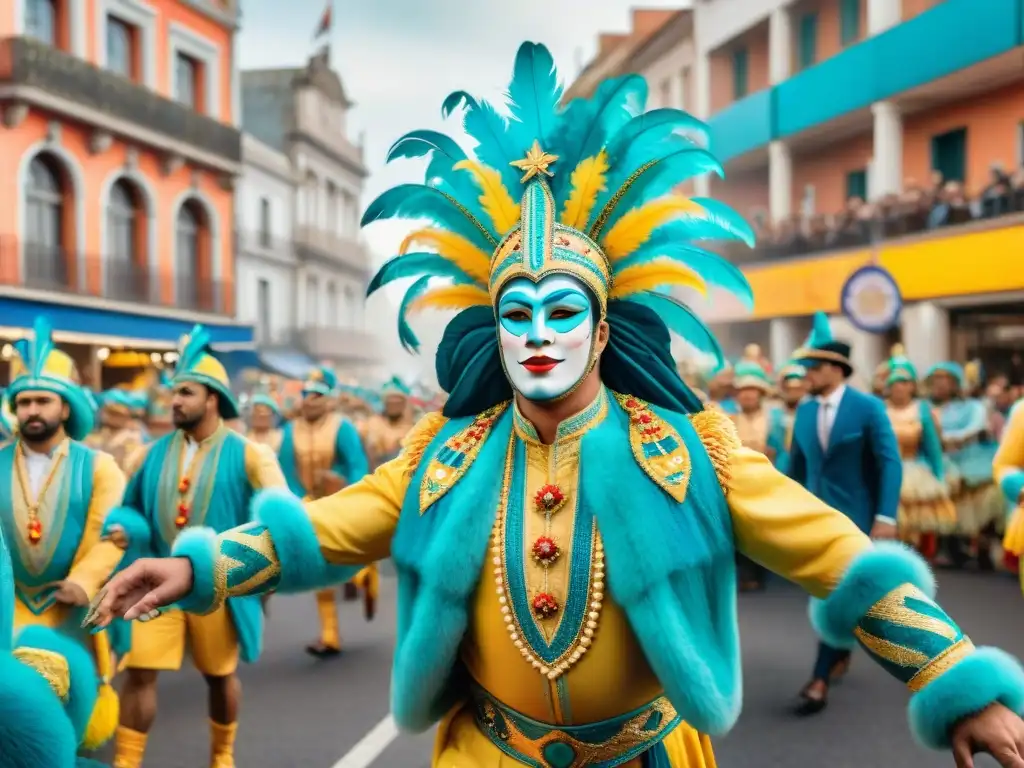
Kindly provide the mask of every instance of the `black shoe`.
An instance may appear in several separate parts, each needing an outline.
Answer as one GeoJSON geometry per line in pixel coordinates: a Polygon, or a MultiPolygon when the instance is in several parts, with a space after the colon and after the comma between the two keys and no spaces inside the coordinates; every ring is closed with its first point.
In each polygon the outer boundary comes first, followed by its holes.
{"type": "Polygon", "coordinates": [[[794,713],[798,716],[804,717],[817,714],[824,710],[828,704],[828,692],[826,687],[825,693],[820,697],[813,696],[809,694],[810,684],[800,692],[798,701],[794,709],[794,713]]]}
{"type": "Polygon", "coordinates": [[[341,649],[327,645],[321,642],[317,642],[306,646],[305,651],[314,657],[322,659],[335,657],[341,654],[341,649]]]}

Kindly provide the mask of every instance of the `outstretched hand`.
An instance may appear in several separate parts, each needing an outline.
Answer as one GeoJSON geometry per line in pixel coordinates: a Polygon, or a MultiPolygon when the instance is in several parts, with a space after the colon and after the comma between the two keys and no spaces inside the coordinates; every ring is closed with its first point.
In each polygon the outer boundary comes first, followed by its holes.
{"type": "Polygon", "coordinates": [[[952,736],[952,748],[957,768],[975,768],[974,754],[984,753],[992,756],[1002,768],[1024,768],[1024,720],[1011,710],[1000,704],[994,704],[977,714],[963,720],[954,728],[952,736]]]}
{"type": "Polygon", "coordinates": [[[126,620],[145,619],[161,608],[170,605],[184,597],[191,591],[193,584],[193,571],[190,559],[179,557],[141,559],[113,577],[94,599],[83,625],[97,629],[106,628],[114,619],[122,617],[126,620]]]}

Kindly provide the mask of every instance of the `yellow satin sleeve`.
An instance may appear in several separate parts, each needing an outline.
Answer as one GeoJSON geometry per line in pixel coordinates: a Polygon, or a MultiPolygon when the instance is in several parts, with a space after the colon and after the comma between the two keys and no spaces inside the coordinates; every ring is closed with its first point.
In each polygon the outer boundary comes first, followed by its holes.
{"type": "Polygon", "coordinates": [[[993,474],[996,482],[1000,483],[1006,475],[1012,472],[1024,470],[1024,405],[1016,408],[1012,418],[1009,423],[1005,426],[999,447],[993,461],[993,474]]]}
{"type": "Polygon", "coordinates": [[[253,489],[284,488],[287,484],[277,458],[270,446],[248,441],[245,450],[245,465],[247,476],[253,489]]]}
{"type": "Polygon", "coordinates": [[[778,471],[765,456],[747,448],[738,448],[731,452],[728,467],[727,500],[732,516],[736,546],[742,553],[774,572],[796,583],[815,597],[825,598],[838,583],[856,555],[872,546],[871,540],[844,515],[823,502],[797,483],[778,471]]]}
{"type": "Polygon", "coordinates": [[[110,576],[121,560],[123,552],[112,540],[101,541],[101,532],[105,518],[110,511],[121,504],[126,484],[125,476],[111,455],[97,452],[93,478],[93,489],[84,530],[72,569],[66,579],[79,585],[91,600],[110,576]]]}
{"type": "Polygon", "coordinates": [[[333,495],[305,504],[324,558],[330,563],[337,565],[367,565],[390,556],[390,546],[413,469],[410,459],[404,454],[380,466],[376,471],[333,495]]]}

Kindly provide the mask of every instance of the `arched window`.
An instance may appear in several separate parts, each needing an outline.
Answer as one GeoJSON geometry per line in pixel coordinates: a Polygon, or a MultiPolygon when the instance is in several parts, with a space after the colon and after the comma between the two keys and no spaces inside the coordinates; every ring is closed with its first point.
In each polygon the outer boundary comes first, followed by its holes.
{"type": "Polygon", "coordinates": [[[107,251],[104,265],[107,295],[111,298],[138,301],[148,301],[148,293],[145,289],[145,219],[139,189],[126,179],[120,179],[111,187],[107,210],[107,251]]]}
{"type": "Polygon", "coordinates": [[[176,249],[175,268],[176,303],[177,307],[210,311],[214,309],[212,300],[216,293],[216,287],[212,283],[212,276],[210,268],[210,241],[209,220],[205,209],[200,202],[194,199],[190,199],[183,203],[177,215],[175,231],[175,245],[176,249]]]}
{"type": "Polygon", "coordinates": [[[65,247],[65,225],[66,181],[63,169],[51,154],[41,153],[31,160],[25,193],[26,207],[26,221],[24,251],[26,284],[32,287],[59,289],[68,288],[68,267],[65,247]]]}
{"type": "Polygon", "coordinates": [[[25,13],[25,30],[26,36],[36,39],[53,47],[58,41],[58,25],[57,0],[26,0],[25,13]]]}

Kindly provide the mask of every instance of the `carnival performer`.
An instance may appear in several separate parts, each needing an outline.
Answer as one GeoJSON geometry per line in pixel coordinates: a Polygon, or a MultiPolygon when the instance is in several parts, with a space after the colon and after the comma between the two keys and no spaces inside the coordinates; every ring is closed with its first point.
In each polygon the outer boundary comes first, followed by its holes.
{"type": "Polygon", "coordinates": [[[902,353],[902,347],[897,345],[889,362],[890,374],[887,380],[886,411],[896,436],[903,464],[902,484],[898,517],[899,538],[914,546],[928,559],[934,558],[937,552],[938,536],[955,529],[957,518],[955,505],[951,501],[945,475],[941,437],[934,413],[928,400],[917,398],[917,370],[902,353]]]}
{"type": "Polygon", "coordinates": [[[91,713],[95,710],[100,686],[92,656],[81,644],[64,632],[44,626],[30,626],[16,632],[14,622],[17,599],[14,574],[3,527],[0,525],[0,765],[4,768],[102,768],[103,764],[75,753],[89,748],[91,713]]]}
{"type": "MultiPolygon", "coordinates": [[[[805,368],[810,393],[815,398],[798,406],[788,476],[840,511],[864,534],[877,539],[895,539],[902,472],[897,442],[881,401],[846,385],[853,373],[850,344],[833,339],[828,317],[819,311],[814,317],[812,331],[803,348],[796,352],[797,362],[805,368]]],[[[820,642],[810,681],[800,692],[797,714],[814,715],[827,707],[830,684],[843,677],[849,668],[851,653],[848,645],[836,644],[825,634],[820,642]]],[[[869,650],[878,646],[864,643],[869,650]]]]}
{"type": "Polygon", "coordinates": [[[120,389],[111,389],[104,393],[100,399],[100,407],[99,412],[100,428],[90,433],[84,442],[89,446],[113,456],[119,467],[124,471],[130,458],[146,442],[138,423],[133,417],[134,400],[131,393],[120,389]]]}
{"type": "MultiPolygon", "coordinates": [[[[290,489],[298,498],[311,501],[325,497],[363,478],[369,471],[368,461],[359,435],[352,423],[335,411],[338,382],[331,368],[322,367],[312,370],[304,384],[300,415],[284,426],[279,456],[282,469],[290,489]]],[[[320,626],[319,638],[305,648],[309,654],[322,658],[337,656],[341,651],[336,589],[328,588],[317,592],[316,596],[320,626]]],[[[357,574],[353,582],[363,589],[365,614],[371,619],[374,612],[378,586],[378,576],[375,565],[368,563],[366,569],[357,574]]]]}
{"type": "Polygon", "coordinates": [[[984,402],[967,396],[967,376],[959,364],[947,361],[933,366],[926,374],[925,381],[933,408],[937,411],[945,453],[946,472],[957,514],[956,535],[944,539],[952,565],[962,566],[973,554],[982,568],[992,568],[989,547],[989,532],[1002,525],[1005,513],[1002,496],[994,482],[992,467],[996,446],[987,436],[988,417],[984,402]]]}
{"type": "Polygon", "coordinates": [[[273,451],[275,455],[280,451],[283,436],[283,432],[280,426],[282,419],[281,411],[276,401],[265,391],[259,391],[252,398],[250,408],[250,421],[247,437],[250,441],[258,444],[265,445],[273,451]]]}
{"type": "Polygon", "coordinates": [[[114,672],[108,632],[91,635],[79,628],[87,605],[124,557],[123,546],[100,535],[107,514],[121,503],[126,479],[111,456],[88,447],[82,441],[92,430],[94,413],[82,389],[77,384],[78,376],[73,360],[54,345],[48,320],[38,317],[31,338],[16,341],[11,384],[5,395],[18,421],[17,438],[0,451],[0,519],[12,557],[15,588],[14,625],[18,628],[42,626],[65,634],[89,653],[97,680],[91,698],[95,706],[84,712],[88,721],[83,736],[86,747],[95,749],[112,737],[117,721],[118,699],[110,684],[114,672]]]}
{"type": "MultiPolygon", "coordinates": [[[[225,426],[225,420],[237,418],[238,410],[224,366],[210,352],[208,333],[199,325],[183,341],[172,381],[171,413],[176,430],[141,449],[121,507],[111,512],[105,524],[106,532],[125,541],[133,552],[144,551],[160,556],[169,554],[177,538],[196,526],[208,526],[200,530],[224,531],[248,521],[251,498],[257,489],[286,486],[274,454],[225,426]]],[[[239,597],[204,616],[193,616],[174,609],[151,622],[132,625],[131,651],[127,659],[127,681],[122,693],[121,723],[117,735],[114,768],[136,768],[142,764],[148,735],[156,715],[158,673],[180,670],[187,643],[192,661],[207,682],[211,741],[211,768],[232,768],[241,690],[236,673],[239,660],[250,663],[257,659],[261,651],[263,613],[259,598],[239,597]]]]}
{"type": "Polygon", "coordinates": [[[874,545],[853,522],[777,472],[763,455],[742,447],[729,417],[703,408],[675,371],[668,328],[705,350],[717,346],[705,325],[663,288],[714,283],[752,303],[749,289],[739,272],[689,241],[753,236],[742,220],[719,202],[674,193],[688,176],[719,168],[709,154],[681,133],[707,138],[705,127],[683,112],[666,108],[640,117],[647,85],[641,76],[625,76],[599,86],[594,100],[574,100],[562,111],[552,57],[544,47],[527,42],[517,54],[508,123],[488,104],[458,91],[446,100],[446,112],[462,103],[476,157],[441,132],[416,130],[393,145],[390,158],[432,155],[425,185],[399,185],[370,204],[363,223],[394,217],[433,218],[439,226],[416,231],[370,283],[373,290],[402,277],[418,277],[401,305],[400,337],[415,349],[407,311],[427,307],[461,309],[448,325],[437,353],[438,383],[450,393],[444,412],[423,418],[397,459],[332,497],[303,505],[292,495],[268,492],[256,501],[255,522],[219,536],[190,531],[168,558],[139,561],[114,579],[88,620],[99,627],[115,616],[153,616],[173,601],[202,614],[235,594],[302,590],[345,579],[363,565],[391,554],[398,568],[399,616],[391,699],[393,717],[404,730],[423,731],[439,722],[433,766],[525,766],[636,765],[702,768],[715,764],[709,737],[727,733],[740,713],[741,693],[734,563],[736,548],[823,598],[815,610],[817,626],[834,643],[853,644],[856,635],[911,690],[911,725],[924,743],[955,750],[965,765],[971,750],[993,752],[1004,766],[1019,765],[1024,724],[1012,709],[1024,706],[1024,670],[1001,650],[976,649],[930,597],[935,585],[923,561],[899,544],[874,545]],[[237,546],[266,558],[241,557],[237,546]]]}
{"type": "Polygon", "coordinates": [[[774,454],[774,465],[783,473],[788,473],[790,451],[797,408],[806,399],[807,393],[806,371],[803,366],[790,362],[781,369],[778,377],[780,404],[771,411],[771,424],[768,444],[774,454]]]}
{"type": "MultiPolygon", "coordinates": [[[[1019,559],[1024,553],[1024,404],[1024,400],[1020,400],[1011,408],[998,450],[993,463],[994,476],[1003,494],[1008,512],[1008,521],[1003,539],[1003,546],[1006,553],[1012,557],[1019,559]]],[[[1018,563],[1018,573],[1024,590],[1024,569],[1020,569],[1018,563]]]]}
{"type": "MultiPolygon", "coordinates": [[[[769,460],[774,461],[774,451],[769,445],[771,433],[772,409],[767,406],[766,399],[772,395],[774,388],[770,379],[761,364],[760,348],[756,345],[748,345],[743,358],[734,368],[733,388],[738,412],[730,415],[736,426],[737,434],[743,447],[765,454],[769,460]]],[[[737,567],[740,590],[746,592],[764,589],[767,575],[765,568],[748,557],[738,553],[737,567]]]]}
{"type": "Polygon", "coordinates": [[[732,364],[728,361],[722,360],[714,366],[707,379],[707,394],[709,402],[716,405],[727,414],[734,414],[739,410],[735,399],[734,380],[735,374],[732,364]]]}
{"type": "Polygon", "coordinates": [[[381,390],[382,407],[381,413],[373,415],[368,421],[364,441],[372,470],[398,456],[402,442],[414,425],[412,418],[409,389],[398,377],[393,377],[381,390]]]}

